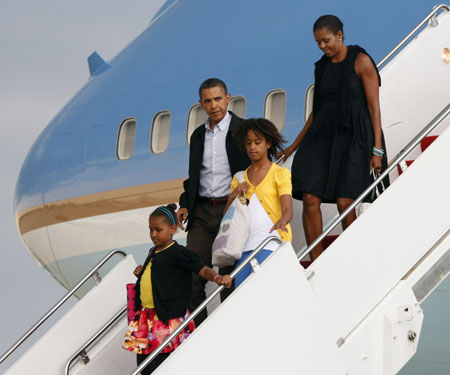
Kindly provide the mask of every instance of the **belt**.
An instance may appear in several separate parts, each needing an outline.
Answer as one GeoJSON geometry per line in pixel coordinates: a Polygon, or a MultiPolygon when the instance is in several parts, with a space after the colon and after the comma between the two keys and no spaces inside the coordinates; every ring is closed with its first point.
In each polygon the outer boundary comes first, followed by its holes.
{"type": "Polygon", "coordinates": [[[199,197],[199,201],[203,203],[207,203],[211,205],[220,205],[225,203],[228,201],[228,197],[212,198],[203,197],[199,197]]]}

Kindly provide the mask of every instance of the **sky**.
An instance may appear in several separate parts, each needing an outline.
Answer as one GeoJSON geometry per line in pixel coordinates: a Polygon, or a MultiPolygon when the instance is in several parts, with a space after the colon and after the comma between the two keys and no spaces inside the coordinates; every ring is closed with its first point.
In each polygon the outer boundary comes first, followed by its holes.
{"type": "MultiPolygon", "coordinates": [[[[50,0],[0,0],[0,121],[1,125],[0,150],[0,224],[1,243],[0,250],[0,298],[2,308],[0,312],[0,354],[4,352],[67,292],[37,264],[23,245],[17,231],[13,214],[13,203],[15,184],[23,161],[30,147],[39,134],[63,106],[86,82],[89,77],[87,57],[95,50],[106,60],[110,60],[116,55],[148,26],[153,15],[165,0],[97,0],[93,1],[83,0],[72,1],[50,0]]],[[[14,357],[0,367],[0,372],[12,363],[14,357]]]]}
{"type": "MultiPolygon", "coordinates": [[[[72,1],[50,0],[0,0],[0,121],[1,125],[0,152],[0,231],[1,238],[0,259],[0,355],[67,292],[37,264],[22,244],[15,225],[13,214],[14,187],[23,161],[31,145],[43,129],[76,92],[84,85],[89,77],[87,57],[95,50],[106,60],[110,60],[148,26],[153,15],[165,0],[82,0],[72,1]]],[[[422,7],[419,0],[408,2],[409,7],[422,7]]],[[[13,358],[5,363],[7,368],[12,362],[13,358]]],[[[6,367],[0,365],[0,373],[6,367]]]]}

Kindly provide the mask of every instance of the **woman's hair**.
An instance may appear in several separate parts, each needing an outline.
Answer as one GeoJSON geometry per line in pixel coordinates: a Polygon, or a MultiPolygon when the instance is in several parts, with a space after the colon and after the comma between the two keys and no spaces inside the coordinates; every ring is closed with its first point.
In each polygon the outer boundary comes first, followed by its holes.
{"type": "Polygon", "coordinates": [[[344,34],[342,21],[336,16],[332,15],[323,15],[317,19],[313,26],[313,32],[320,29],[325,28],[327,29],[335,35],[340,31],[344,34]]]}
{"type": "Polygon", "coordinates": [[[149,220],[153,217],[163,217],[166,221],[168,225],[178,225],[178,222],[176,212],[177,206],[175,203],[171,203],[166,206],[161,206],[157,208],[150,214],[149,219],[149,220]]]}
{"type": "Polygon", "coordinates": [[[246,145],[247,135],[249,130],[253,130],[256,134],[264,137],[271,145],[268,151],[268,158],[271,160],[278,150],[282,149],[282,144],[286,142],[285,138],[282,136],[274,124],[270,121],[266,119],[262,118],[251,118],[242,122],[235,134],[235,138],[238,143],[241,150],[244,151],[246,150],[246,145]]]}

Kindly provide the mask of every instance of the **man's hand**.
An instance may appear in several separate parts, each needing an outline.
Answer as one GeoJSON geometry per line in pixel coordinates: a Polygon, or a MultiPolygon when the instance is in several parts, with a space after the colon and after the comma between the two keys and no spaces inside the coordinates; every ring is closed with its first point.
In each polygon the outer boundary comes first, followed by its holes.
{"type": "Polygon", "coordinates": [[[222,275],[216,275],[216,276],[214,279],[217,285],[222,286],[222,285],[226,287],[226,288],[230,288],[232,285],[232,280],[230,276],[229,275],[225,275],[221,276],[222,275]]]}
{"type": "Polygon", "coordinates": [[[184,230],[184,228],[183,224],[186,222],[188,214],[188,209],[186,208],[181,208],[181,206],[177,212],[178,224],[178,225],[181,230],[184,230]]]}

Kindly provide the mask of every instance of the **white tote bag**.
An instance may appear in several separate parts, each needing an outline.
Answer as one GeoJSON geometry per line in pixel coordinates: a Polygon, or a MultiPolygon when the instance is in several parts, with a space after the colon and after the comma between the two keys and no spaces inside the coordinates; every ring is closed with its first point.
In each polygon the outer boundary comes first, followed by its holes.
{"type": "MultiPolygon", "coordinates": [[[[356,215],[357,217],[361,216],[380,195],[385,191],[385,187],[383,181],[381,181],[378,185],[373,188],[369,196],[369,202],[363,202],[356,206],[356,215]]],[[[378,177],[373,170],[369,171],[374,182],[378,177]]]]}
{"type": "MultiPolygon", "coordinates": [[[[245,193],[243,193],[235,199],[230,206],[222,219],[218,233],[214,241],[212,249],[212,265],[220,267],[230,266],[242,257],[243,248],[247,240],[250,218],[250,208],[248,205],[249,201],[245,198],[245,193]]],[[[240,171],[235,174],[236,179],[241,183],[244,181],[245,171],[240,171]]]]}

